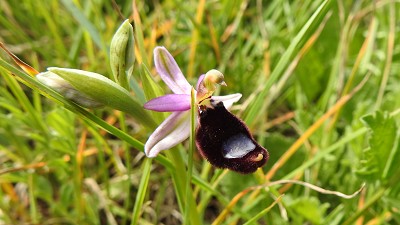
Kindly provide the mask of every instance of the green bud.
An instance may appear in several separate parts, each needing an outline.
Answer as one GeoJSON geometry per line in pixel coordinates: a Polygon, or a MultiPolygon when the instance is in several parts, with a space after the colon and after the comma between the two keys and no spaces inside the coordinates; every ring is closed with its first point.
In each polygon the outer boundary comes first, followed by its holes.
{"type": "Polygon", "coordinates": [[[85,94],[80,92],[77,90],[69,83],[65,80],[56,74],[48,71],[49,72],[43,72],[36,75],[36,77],[38,81],[49,87],[65,97],[65,98],[70,100],[86,108],[95,108],[99,107],[104,106],[103,104],[91,98],[85,94]]]}
{"type": "Polygon", "coordinates": [[[119,84],[126,89],[129,90],[129,80],[132,74],[133,70],[133,66],[135,58],[134,57],[134,42],[133,29],[131,25],[128,20],[125,20],[116,32],[111,42],[110,51],[110,64],[114,79],[119,84]]]}
{"type": "Polygon", "coordinates": [[[127,90],[123,88],[116,83],[102,75],[96,73],[74,69],[50,67],[48,70],[62,78],[66,81],[79,92],[82,93],[95,101],[118,110],[126,112],[132,115],[137,120],[148,126],[152,127],[156,126],[155,122],[143,108],[141,104],[136,101],[127,90]]]}

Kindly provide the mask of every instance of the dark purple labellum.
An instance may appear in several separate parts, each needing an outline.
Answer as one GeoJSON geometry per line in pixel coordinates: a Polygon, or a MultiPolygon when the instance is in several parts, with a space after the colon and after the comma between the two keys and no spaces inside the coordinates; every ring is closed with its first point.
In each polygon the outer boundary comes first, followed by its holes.
{"type": "Polygon", "coordinates": [[[226,168],[241,173],[254,173],[258,168],[263,166],[267,161],[269,157],[268,151],[256,142],[250,133],[246,125],[239,119],[228,111],[227,111],[222,102],[220,102],[213,108],[208,108],[200,110],[199,123],[196,133],[196,144],[202,156],[208,160],[213,165],[220,168],[226,168]]]}

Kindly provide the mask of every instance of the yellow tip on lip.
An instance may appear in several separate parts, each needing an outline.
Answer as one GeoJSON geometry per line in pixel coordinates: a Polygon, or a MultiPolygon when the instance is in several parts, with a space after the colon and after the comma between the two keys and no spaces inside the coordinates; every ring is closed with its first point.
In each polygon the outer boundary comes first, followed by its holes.
{"type": "Polygon", "coordinates": [[[257,156],[257,157],[254,158],[253,161],[257,162],[262,160],[264,158],[263,154],[259,153],[257,156]]]}

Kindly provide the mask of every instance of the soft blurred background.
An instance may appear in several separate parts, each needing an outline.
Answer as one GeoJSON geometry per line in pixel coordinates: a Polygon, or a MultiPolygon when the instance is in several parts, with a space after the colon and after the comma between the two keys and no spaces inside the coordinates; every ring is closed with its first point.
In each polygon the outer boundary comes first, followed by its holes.
{"type": "MultiPolygon", "coordinates": [[[[400,157],[399,124],[400,94],[400,38],[400,4],[394,0],[325,1],[303,0],[298,1],[280,0],[264,1],[260,0],[160,1],[88,0],[84,1],[64,0],[22,1],[0,0],[0,40],[12,52],[40,72],[51,66],[83,69],[112,77],[109,62],[109,46],[114,33],[126,18],[133,22],[136,43],[135,54],[136,58],[132,84],[136,87],[135,98],[144,103],[140,67],[146,65],[155,80],[165,92],[169,91],[154,69],[152,51],[155,46],[165,46],[174,56],[188,80],[194,85],[200,75],[215,67],[224,74],[228,86],[219,90],[221,94],[243,93],[243,97],[231,111],[245,121],[259,143],[270,151],[270,159],[266,166],[251,176],[213,168],[195,152],[192,184],[193,204],[187,208],[183,189],[186,172],[175,168],[186,168],[188,146],[186,142],[172,150],[174,155],[154,160],[146,159],[143,152],[115,135],[107,133],[94,122],[72,112],[62,105],[23,84],[23,80],[17,79],[1,63],[0,70],[0,224],[260,224],[400,224],[399,168],[396,164],[400,157]],[[323,192],[329,190],[349,194],[356,192],[364,182],[367,186],[355,197],[348,199],[323,192]],[[284,180],[294,180],[316,185],[325,190],[319,190],[284,180]]],[[[89,111],[144,144],[152,131],[136,120],[108,107],[89,111]]],[[[0,57],[11,65],[16,64],[1,50],[0,57]]]]}

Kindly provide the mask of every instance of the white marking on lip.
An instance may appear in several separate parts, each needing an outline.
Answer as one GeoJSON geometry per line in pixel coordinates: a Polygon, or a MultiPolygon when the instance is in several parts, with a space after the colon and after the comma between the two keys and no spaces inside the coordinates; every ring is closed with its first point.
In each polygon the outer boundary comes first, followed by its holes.
{"type": "Polygon", "coordinates": [[[227,141],[223,142],[222,146],[223,150],[223,156],[226,158],[240,158],[244,156],[255,149],[255,145],[250,138],[248,138],[245,134],[241,133],[238,134],[233,136],[228,139],[227,141]]]}

